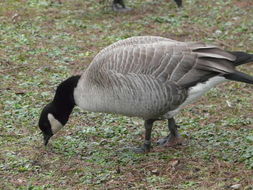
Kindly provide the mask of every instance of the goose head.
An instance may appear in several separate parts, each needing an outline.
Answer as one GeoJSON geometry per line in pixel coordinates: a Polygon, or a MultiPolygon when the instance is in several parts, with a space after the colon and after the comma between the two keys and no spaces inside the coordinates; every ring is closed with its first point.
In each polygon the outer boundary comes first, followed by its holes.
{"type": "Polygon", "coordinates": [[[57,87],[55,95],[53,101],[45,106],[41,113],[38,125],[39,125],[39,127],[42,132],[44,139],[44,145],[47,145],[50,138],[54,135],[66,124],[73,109],[76,104],[75,105],[74,94],[74,90],[77,85],[80,76],[73,76],[64,81],[57,87]]]}
{"type": "Polygon", "coordinates": [[[40,116],[39,123],[39,127],[42,132],[44,139],[44,145],[47,145],[50,138],[55,134],[64,126],[62,121],[55,116],[55,111],[57,107],[55,106],[53,102],[44,107],[40,116]]]}

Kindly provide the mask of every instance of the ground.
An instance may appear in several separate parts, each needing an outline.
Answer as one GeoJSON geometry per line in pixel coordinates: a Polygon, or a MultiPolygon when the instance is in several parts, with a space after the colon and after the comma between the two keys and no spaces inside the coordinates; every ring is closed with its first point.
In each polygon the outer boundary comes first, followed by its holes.
{"type": "MultiPolygon", "coordinates": [[[[0,189],[139,189],[229,189],[233,185],[241,186],[241,189],[253,190],[253,85],[231,82],[225,83],[212,90],[198,102],[186,108],[175,120],[181,126],[180,131],[185,140],[184,145],[173,148],[158,148],[154,142],[167,134],[166,123],[161,121],[156,123],[153,134],[153,148],[150,154],[135,154],[124,147],[141,145],[144,133],[143,120],[116,115],[88,112],[75,109],[67,125],[50,140],[48,147],[43,147],[42,136],[37,124],[42,107],[52,100],[56,86],[67,77],[82,72],[89,64],[94,56],[104,47],[118,40],[137,35],[158,35],[184,41],[202,41],[218,45],[227,50],[253,52],[253,0],[217,0],[213,1],[191,0],[184,0],[184,7],[179,10],[173,0],[126,0],[126,4],[134,10],[126,13],[116,13],[111,10],[111,1],[87,0],[9,0],[0,2],[0,140],[0,189]]],[[[253,75],[253,64],[241,66],[240,70],[253,75]]]]}

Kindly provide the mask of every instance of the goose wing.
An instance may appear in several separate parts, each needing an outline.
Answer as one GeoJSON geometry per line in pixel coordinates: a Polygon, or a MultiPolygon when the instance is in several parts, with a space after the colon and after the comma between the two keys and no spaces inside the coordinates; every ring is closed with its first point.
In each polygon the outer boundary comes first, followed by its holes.
{"type": "Polygon", "coordinates": [[[215,46],[203,43],[199,43],[189,42],[191,43],[180,42],[161,37],[147,36],[142,37],[135,37],[117,42],[106,48],[100,53],[96,57],[91,65],[95,70],[106,71],[111,70],[123,74],[133,73],[138,75],[147,75],[151,76],[155,79],[163,82],[170,81],[183,87],[189,87],[199,82],[203,82],[216,75],[221,75],[235,72],[234,71],[234,64],[232,63],[236,58],[235,56],[215,46]]]}

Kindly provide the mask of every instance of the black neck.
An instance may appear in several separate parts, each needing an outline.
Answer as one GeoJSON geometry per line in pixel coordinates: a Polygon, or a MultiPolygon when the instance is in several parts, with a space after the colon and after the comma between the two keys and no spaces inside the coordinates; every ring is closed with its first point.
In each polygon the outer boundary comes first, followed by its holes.
{"type": "Polygon", "coordinates": [[[55,113],[55,117],[64,125],[67,123],[69,116],[71,113],[75,105],[74,94],[74,90],[77,85],[79,78],[80,80],[80,75],[76,75],[78,76],[73,76],[64,81],[58,86],[52,103],[56,109],[55,113]]]}

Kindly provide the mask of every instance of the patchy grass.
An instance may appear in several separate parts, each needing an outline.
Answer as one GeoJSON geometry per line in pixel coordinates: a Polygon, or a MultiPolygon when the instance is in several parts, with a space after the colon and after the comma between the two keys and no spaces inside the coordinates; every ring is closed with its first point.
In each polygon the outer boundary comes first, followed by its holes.
{"type": "MultiPolygon", "coordinates": [[[[41,109],[52,99],[56,85],[66,78],[85,69],[95,55],[104,47],[118,40],[137,35],[158,35],[184,41],[203,41],[217,44],[230,50],[247,51],[252,53],[253,39],[253,4],[251,0],[218,0],[214,1],[184,0],[184,9],[177,9],[174,1],[162,0],[133,0],[126,3],[135,9],[128,13],[113,13],[108,6],[109,1],[102,2],[91,0],[61,0],[62,4],[48,0],[11,0],[0,2],[0,121],[0,189],[174,189],[225,189],[235,184],[241,184],[243,189],[253,189],[253,106],[252,85],[230,82],[212,90],[196,104],[185,109],[176,119],[181,126],[180,131],[186,140],[186,145],[175,148],[159,148],[155,146],[150,154],[139,155],[126,150],[125,146],[136,146],[142,143],[144,129],[140,119],[107,114],[85,112],[76,108],[67,126],[53,138],[48,147],[43,146],[37,123],[41,109]]],[[[167,134],[166,122],[157,122],[153,135],[154,141],[167,134]]],[[[249,64],[241,67],[243,71],[253,75],[253,65],[249,64]]]]}

